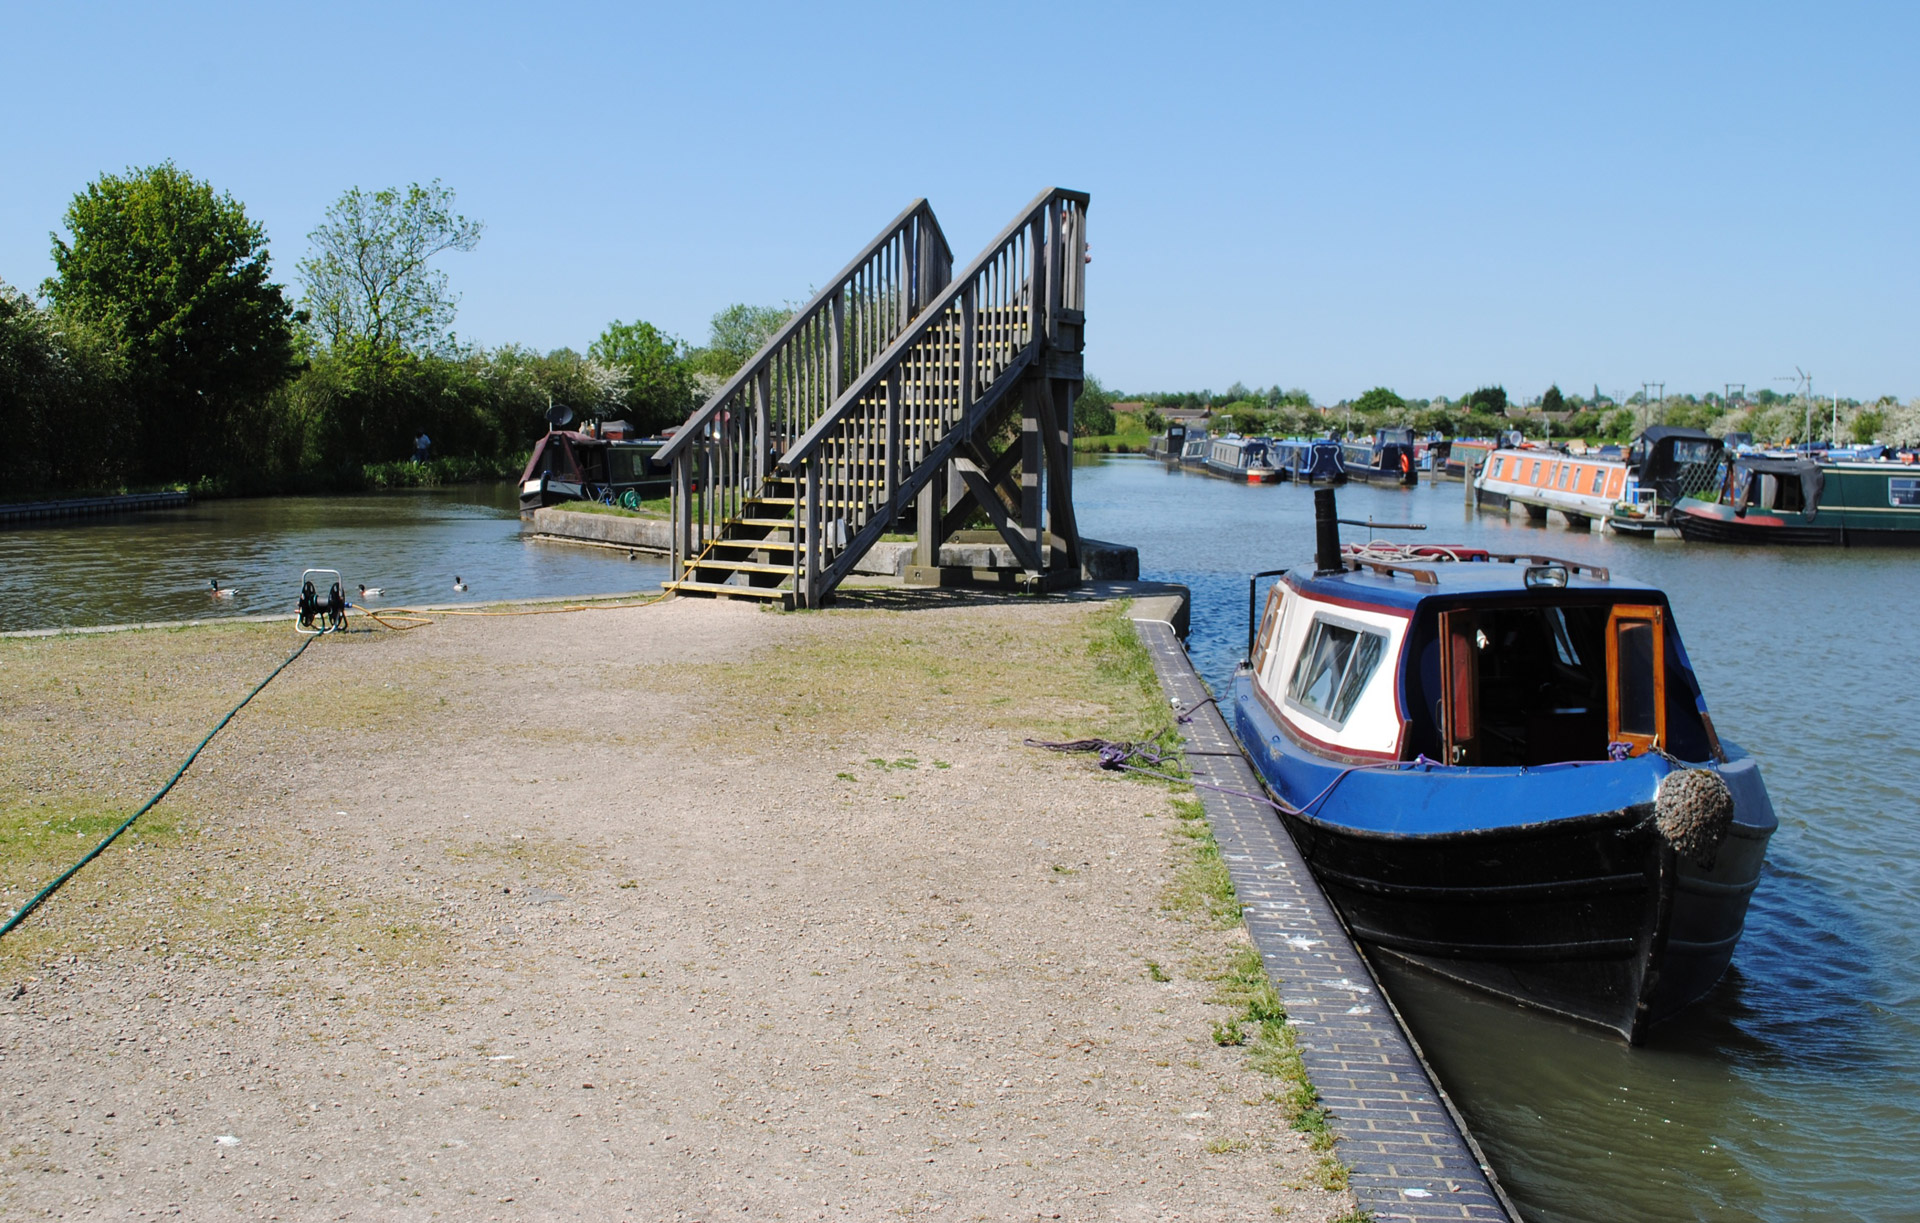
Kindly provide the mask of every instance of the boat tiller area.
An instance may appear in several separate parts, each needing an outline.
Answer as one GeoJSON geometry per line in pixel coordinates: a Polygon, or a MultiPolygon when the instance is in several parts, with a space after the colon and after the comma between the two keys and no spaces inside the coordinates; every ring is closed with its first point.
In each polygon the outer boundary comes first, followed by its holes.
{"type": "Polygon", "coordinates": [[[308,569],[303,572],[295,631],[312,636],[343,630],[346,626],[346,604],[340,572],[332,569],[308,569]],[[322,585],[328,590],[323,600],[318,592],[322,585]]]}

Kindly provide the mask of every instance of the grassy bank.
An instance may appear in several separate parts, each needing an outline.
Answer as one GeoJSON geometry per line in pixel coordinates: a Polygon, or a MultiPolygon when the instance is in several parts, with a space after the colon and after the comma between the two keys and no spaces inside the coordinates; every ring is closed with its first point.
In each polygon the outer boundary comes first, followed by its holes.
{"type": "Polygon", "coordinates": [[[598,502],[576,501],[564,502],[554,507],[567,512],[597,514],[620,517],[646,519],[659,519],[668,515],[670,507],[670,498],[642,499],[638,510],[630,510],[618,505],[610,505],[598,502]]]}

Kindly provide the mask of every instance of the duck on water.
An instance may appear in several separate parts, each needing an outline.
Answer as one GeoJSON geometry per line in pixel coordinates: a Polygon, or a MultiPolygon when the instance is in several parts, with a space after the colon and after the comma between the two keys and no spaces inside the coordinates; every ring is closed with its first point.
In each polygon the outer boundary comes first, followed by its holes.
{"type": "Polygon", "coordinates": [[[1280,574],[1231,690],[1234,729],[1279,802],[1287,829],[1354,936],[1364,947],[1531,1006],[1612,1029],[1632,1042],[1709,991],[1728,967],[1776,820],[1755,760],[1716,733],[1663,592],[1585,565],[1446,547],[1402,548],[1393,560],[1339,546],[1332,489],[1317,491],[1315,564],[1280,574]]]}

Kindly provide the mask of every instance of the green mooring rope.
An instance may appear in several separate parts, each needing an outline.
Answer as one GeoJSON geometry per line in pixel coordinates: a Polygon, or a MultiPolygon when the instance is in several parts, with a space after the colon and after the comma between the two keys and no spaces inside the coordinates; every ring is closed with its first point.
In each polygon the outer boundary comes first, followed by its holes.
{"type": "Polygon", "coordinates": [[[9,933],[43,902],[116,840],[128,827],[165,797],[211,740],[262,690],[301,654],[317,638],[310,636],[303,638],[298,647],[229,711],[205,736],[158,791],[96,846],[24,904],[0,928],[0,938],[9,933]]]}

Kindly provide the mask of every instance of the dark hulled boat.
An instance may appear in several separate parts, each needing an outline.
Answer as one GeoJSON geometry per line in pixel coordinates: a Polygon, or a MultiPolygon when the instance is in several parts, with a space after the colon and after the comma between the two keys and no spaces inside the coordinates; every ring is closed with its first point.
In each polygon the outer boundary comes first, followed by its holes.
{"type": "Polygon", "coordinates": [[[1920,545],[1920,468],[1910,462],[1882,460],[1823,462],[1808,456],[1741,454],[1725,462],[1719,487],[1679,501],[1672,518],[1683,539],[1694,542],[1775,544],[1849,547],[1920,545]]]}
{"type": "Polygon", "coordinates": [[[1349,440],[1342,445],[1344,470],[1348,479],[1370,482],[1395,483],[1411,486],[1417,482],[1417,446],[1410,428],[1378,428],[1373,438],[1349,440]]]}
{"type": "Polygon", "coordinates": [[[1274,440],[1269,447],[1273,462],[1284,478],[1300,483],[1339,483],[1346,479],[1341,444],[1329,438],[1288,438],[1274,440]]]}
{"type": "Polygon", "coordinates": [[[1256,639],[1233,685],[1233,723],[1256,766],[1287,809],[1281,818],[1357,940],[1372,954],[1393,956],[1513,1000],[1612,1029],[1631,1041],[1708,992],[1729,964],[1776,820],[1755,760],[1716,735],[1663,592],[1578,565],[1453,548],[1418,549],[1425,556],[1383,563],[1340,553],[1328,491],[1316,566],[1288,573],[1272,588],[1256,639]]]}
{"type": "Polygon", "coordinates": [[[521,513],[568,501],[588,500],[637,506],[642,499],[666,495],[670,478],[650,465],[653,454],[666,442],[665,438],[613,440],[587,433],[553,429],[537,443],[521,478],[521,513]]]}

